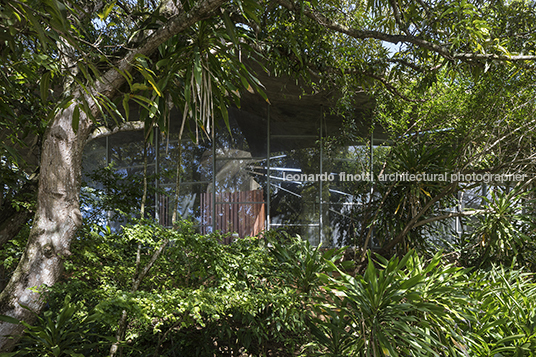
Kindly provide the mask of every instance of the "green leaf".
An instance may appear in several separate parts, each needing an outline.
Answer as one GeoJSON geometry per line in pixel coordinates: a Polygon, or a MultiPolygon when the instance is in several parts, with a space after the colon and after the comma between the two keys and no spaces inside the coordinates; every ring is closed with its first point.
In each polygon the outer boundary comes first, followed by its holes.
{"type": "Polygon", "coordinates": [[[109,15],[113,9],[115,5],[116,1],[112,1],[112,2],[108,4],[104,7],[102,12],[98,14],[98,15],[101,20],[105,20],[109,15]]]}
{"type": "Polygon", "coordinates": [[[79,105],[76,105],[74,109],[72,122],[72,126],[75,133],[77,133],[79,126],[80,110],[79,105]]]}
{"type": "Polygon", "coordinates": [[[244,76],[240,76],[241,81],[243,86],[246,90],[251,91],[252,89],[251,90],[251,85],[249,84],[247,80],[244,76]]]}
{"type": "Polygon", "coordinates": [[[131,91],[134,92],[141,90],[148,90],[151,88],[146,85],[142,83],[135,83],[131,85],[131,91]]]}
{"type": "Polygon", "coordinates": [[[87,83],[92,83],[93,79],[92,78],[89,74],[86,64],[82,63],[83,62],[78,62],[77,67],[78,65],[78,67],[82,73],[84,77],[89,82],[87,83]]]}
{"type": "Polygon", "coordinates": [[[125,113],[127,121],[129,120],[129,103],[130,95],[127,93],[125,93],[123,97],[122,104],[125,111],[125,113]]]}
{"type": "Polygon", "coordinates": [[[231,20],[227,12],[228,11],[223,11],[222,16],[222,17],[224,21],[226,30],[233,43],[238,46],[238,42],[236,36],[236,32],[234,23],[231,20]]]}
{"type": "Polygon", "coordinates": [[[202,84],[202,66],[200,58],[199,52],[197,52],[195,53],[194,62],[194,77],[197,84],[201,86],[202,84]]]}
{"type": "Polygon", "coordinates": [[[43,102],[46,102],[48,98],[48,94],[50,85],[51,73],[52,72],[48,71],[43,74],[43,75],[41,79],[40,86],[40,90],[41,98],[43,102]]]}
{"type": "Polygon", "coordinates": [[[47,49],[47,43],[48,39],[46,38],[45,33],[39,22],[33,15],[30,10],[25,12],[25,13],[27,17],[30,21],[37,32],[41,43],[41,45],[46,52],[47,49]]]}
{"type": "Polygon", "coordinates": [[[18,324],[21,322],[15,318],[8,316],[4,315],[0,315],[0,321],[2,321],[13,324],[18,324]]]}

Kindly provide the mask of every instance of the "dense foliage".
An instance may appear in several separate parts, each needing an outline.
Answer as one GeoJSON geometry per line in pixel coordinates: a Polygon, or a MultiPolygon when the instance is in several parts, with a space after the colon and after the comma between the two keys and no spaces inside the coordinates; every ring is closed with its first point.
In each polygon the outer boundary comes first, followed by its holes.
{"type": "MultiPolygon", "coordinates": [[[[125,341],[120,344],[124,356],[205,356],[242,354],[256,356],[498,356],[529,356],[536,346],[535,319],[536,284],[532,274],[513,268],[515,261],[502,261],[512,266],[488,265],[487,269],[465,268],[446,262],[441,251],[428,260],[412,250],[402,257],[385,258],[370,253],[362,273],[356,272],[355,263],[344,259],[345,248],[328,250],[310,246],[307,240],[287,235],[284,231],[271,231],[260,237],[242,238],[226,246],[218,233],[206,236],[198,234],[192,222],[181,221],[172,230],[131,215],[137,201],[127,203],[119,192],[123,178],[111,175],[108,168],[91,177],[98,179],[105,189],[82,196],[100,210],[98,202],[122,208],[121,213],[130,217],[120,231],[112,232],[99,215],[87,214],[86,221],[75,242],[61,282],[44,294],[48,307],[33,326],[26,324],[27,333],[15,352],[4,356],[107,356],[123,312],[127,311],[128,325],[125,341]],[[169,242],[136,290],[132,289],[140,270],[147,266],[163,241],[169,242]],[[137,249],[141,245],[141,254],[137,257],[137,249]]],[[[18,243],[15,239],[5,249],[14,254],[18,243]]],[[[13,266],[15,261],[6,260],[4,265],[13,266]]],[[[1,317],[5,321],[16,322],[12,318],[1,317]]],[[[483,224],[480,229],[491,229],[483,224]]]]}
{"type": "MultiPolygon", "coordinates": [[[[0,329],[19,326],[27,333],[13,354],[36,356],[105,356],[113,343],[126,355],[220,355],[437,356],[529,356],[535,354],[535,248],[533,198],[535,111],[534,97],[535,9],[534,1],[338,1],[239,0],[173,1],[91,1],[25,0],[0,2],[0,277],[1,281],[0,308],[0,329]],[[343,250],[325,251],[277,231],[227,244],[221,244],[224,236],[198,234],[190,222],[179,222],[172,230],[139,218],[140,187],[106,170],[94,175],[107,187],[101,192],[86,187],[81,195],[89,207],[83,225],[79,213],[81,152],[90,134],[123,129],[132,119],[140,123],[149,142],[155,125],[166,133],[170,127],[170,108],[179,108],[182,131],[191,123],[192,137],[211,136],[216,114],[226,121],[229,102],[239,106],[240,90],[265,94],[251,67],[258,60],[273,75],[285,74],[303,79],[311,91],[335,90],[340,94],[337,112],[346,117],[349,128],[360,124],[354,116],[355,93],[364,91],[376,99],[371,119],[388,132],[391,140],[381,148],[364,138],[358,139],[378,155],[370,167],[363,167],[363,151],[346,149],[346,172],[429,174],[455,173],[528,174],[527,179],[507,184],[492,182],[485,187],[471,182],[381,182],[359,186],[354,197],[363,205],[348,214],[356,219],[345,238],[353,249],[353,264],[340,263],[343,250]],[[477,195],[475,207],[452,210],[460,195],[477,195]],[[461,236],[449,229],[449,218],[457,217],[466,228],[461,236]],[[111,215],[123,222],[122,230],[106,226],[111,215]],[[43,313],[35,313],[18,302],[25,301],[43,313]],[[134,102],[141,109],[136,118],[130,107],[134,102]]],[[[342,136],[333,140],[332,153],[359,140],[342,136]]],[[[1,349],[11,349],[0,335],[1,349]]]]}
{"type": "Polygon", "coordinates": [[[80,237],[63,281],[46,295],[50,306],[35,326],[27,325],[28,333],[13,355],[42,356],[106,356],[123,309],[128,311],[129,321],[126,341],[122,346],[124,355],[140,356],[175,355],[202,356],[244,354],[256,356],[320,355],[325,356],[530,356],[536,346],[535,319],[536,284],[531,273],[495,266],[488,270],[470,270],[443,263],[440,253],[427,262],[412,251],[401,258],[369,257],[365,273],[354,275],[348,264],[340,265],[341,250],[322,252],[298,238],[292,238],[279,231],[266,236],[241,239],[229,245],[222,245],[218,235],[202,236],[194,232],[190,223],[182,222],[180,228],[172,230],[145,222],[126,227],[122,233],[88,232],[80,237]],[[166,237],[172,241],[138,291],[131,293],[129,289],[136,265],[135,252],[138,243],[143,242],[142,266],[147,261],[154,246],[166,237]]]}

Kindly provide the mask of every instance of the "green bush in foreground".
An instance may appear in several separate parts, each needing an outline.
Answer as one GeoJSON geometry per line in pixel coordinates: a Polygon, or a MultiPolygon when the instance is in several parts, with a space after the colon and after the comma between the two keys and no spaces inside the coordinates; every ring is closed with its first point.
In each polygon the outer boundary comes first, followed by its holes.
{"type": "MultiPolygon", "coordinates": [[[[74,253],[67,265],[66,280],[53,288],[53,293],[49,296],[51,311],[61,310],[60,302],[66,294],[72,294],[74,300],[84,303],[82,315],[93,309],[99,313],[100,335],[114,335],[123,311],[128,314],[128,326],[123,349],[123,356],[181,355],[196,356],[220,355],[225,351],[243,352],[262,356],[271,351],[298,352],[309,339],[307,325],[307,298],[321,285],[316,272],[322,272],[327,265],[318,250],[311,247],[299,238],[273,233],[263,239],[255,237],[240,239],[230,245],[221,245],[222,236],[215,234],[205,236],[195,232],[192,223],[182,222],[177,229],[167,229],[149,222],[127,226],[119,233],[93,227],[84,231],[73,249],[74,253]],[[163,239],[170,241],[136,291],[131,290],[133,276],[146,265],[163,239]],[[295,263],[314,267],[314,271],[300,278],[300,285],[296,286],[295,263]],[[139,261],[136,256],[137,246],[142,246],[139,261]]],[[[88,356],[107,355],[94,349],[88,356]]]]}
{"type": "Polygon", "coordinates": [[[13,355],[42,356],[107,356],[111,339],[101,337],[114,335],[123,311],[127,312],[128,322],[125,340],[121,344],[123,356],[222,356],[226,355],[277,356],[534,356],[536,349],[536,285],[531,274],[496,267],[473,271],[441,263],[441,254],[426,262],[413,251],[401,258],[370,257],[364,274],[353,276],[339,264],[343,249],[323,252],[297,237],[273,232],[262,238],[245,238],[228,245],[220,244],[221,236],[196,234],[190,223],[183,222],[177,230],[170,230],[147,222],[125,227],[121,234],[104,231],[88,231],[79,239],[63,283],[55,287],[48,296],[50,308],[38,320],[35,326],[26,326],[26,336],[13,355]],[[159,257],[137,291],[130,290],[135,272],[148,262],[162,238],[171,242],[159,257]],[[142,249],[138,260],[135,249],[141,244],[142,249]]]}
{"type": "MultiPolygon", "coordinates": [[[[19,342],[19,346],[16,352],[8,353],[0,353],[2,357],[22,356],[41,357],[81,357],[90,355],[99,350],[103,351],[102,346],[107,344],[111,339],[108,340],[94,333],[95,324],[94,323],[98,316],[94,315],[81,317],[76,315],[80,310],[78,305],[70,303],[70,298],[68,295],[65,299],[61,309],[56,313],[50,310],[44,312],[43,316],[37,316],[37,321],[34,325],[30,325],[25,322],[21,322],[25,327],[25,334],[19,342]]],[[[0,316],[5,321],[14,323],[18,323],[17,320],[8,318],[5,316],[0,316]]]]}
{"type": "Polygon", "coordinates": [[[316,351],[316,355],[335,356],[534,356],[536,352],[536,286],[531,275],[515,270],[508,271],[495,267],[491,270],[470,272],[451,265],[442,266],[440,262],[441,254],[437,255],[427,264],[414,252],[410,252],[401,259],[395,257],[389,260],[377,256],[377,262],[370,258],[364,276],[352,276],[341,272],[339,279],[322,274],[327,293],[319,298],[315,308],[316,315],[310,327],[320,348],[316,351]]]}

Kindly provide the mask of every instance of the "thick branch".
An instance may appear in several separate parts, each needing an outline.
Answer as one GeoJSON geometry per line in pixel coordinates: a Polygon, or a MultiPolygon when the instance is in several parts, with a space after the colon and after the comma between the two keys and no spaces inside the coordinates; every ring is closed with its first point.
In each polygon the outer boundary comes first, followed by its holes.
{"type": "Polygon", "coordinates": [[[452,55],[453,58],[463,60],[493,60],[506,62],[507,61],[532,61],[536,60],[536,55],[512,55],[512,56],[492,54],[465,53],[457,53],[452,55]]]}
{"type": "MultiPolygon", "coordinates": [[[[22,206],[15,208],[12,203],[13,200],[6,200],[0,208],[0,248],[8,241],[14,238],[20,231],[26,222],[32,217],[33,213],[26,207],[22,206]]],[[[33,180],[26,183],[17,194],[14,200],[27,202],[33,200],[36,194],[38,181],[37,180],[33,180]]]]}
{"type": "Polygon", "coordinates": [[[17,235],[32,216],[32,213],[28,210],[22,207],[19,211],[15,211],[12,216],[11,216],[3,222],[0,223],[0,249],[6,243],[10,240],[16,237],[17,235]]]}
{"type": "Polygon", "coordinates": [[[95,139],[106,137],[120,132],[134,131],[143,130],[144,128],[144,122],[140,121],[133,121],[131,122],[125,122],[120,124],[119,126],[112,129],[109,129],[103,126],[96,129],[90,134],[86,141],[86,144],[95,139]]]}
{"type": "Polygon", "coordinates": [[[519,61],[531,61],[536,60],[536,56],[532,55],[517,55],[511,56],[491,54],[463,53],[452,53],[447,47],[436,44],[418,37],[406,34],[404,35],[394,35],[378,31],[366,30],[360,30],[340,24],[317,11],[305,5],[301,8],[296,7],[294,4],[287,0],[273,0],[277,3],[291,11],[300,12],[320,25],[337,32],[345,34],[356,39],[375,39],[395,44],[402,43],[410,43],[438,54],[447,59],[452,60],[456,59],[468,61],[475,60],[519,61]]]}
{"type": "MultiPolygon", "coordinates": [[[[82,153],[86,139],[91,134],[92,124],[89,116],[99,114],[99,104],[95,102],[95,98],[104,97],[113,98],[126,80],[126,72],[132,69],[136,56],[141,55],[150,56],[167,40],[180,33],[187,30],[197,22],[213,15],[215,10],[227,0],[202,0],[187,13],[176,14],[150,36],[145,44],[134,50],[129,51],[116,67],[106,72],[87,94],[82,89],[75,93],[72,103],[51,120],[44,135],[42,150],[37,205],[35,218],[25,251],[10,281],[0,295],[0,314],[8,316],[31,323],[35,316],[30,310],[40,312],[46,303],[33,288],[38,287],[41,292],[45,287],[54,285],[62,274],[63,260],[70,255],[70,245],[77,229],[83,224],[79,204],[82,153]],[[73,119],[80,103],[80,99],[84,99],[91,113],[79,112],[79,125],[76,133],[73,128],[73,119]],[[22,308],[21,304],[29,308],[22,308]]],[[[0,352],[9,352],[21,336],[24,326],[1,321],[0,326],[0,352]],[[13,338],[5,337],[12,334],[13,338]]]]}
{"type": "Polygon", "coordinates": [[[124,73],[129,71],[133,66],[135,58],[141,55],[148,56],[158,49],[159,46],[174,36],[184,31],[195,24],[195,23],[211,16],[214,11],[228,0],[206,0],[199,3],[186,13],[176,14],[166,23],[152,34],[147,40],[145,44],[138,48],[129,52],[119,63],[116,67],[109,70],[102,76],[101,81],[95,87],[93,91],[93,95],[100,94],[112,99],[118,89],[125,81],[124,73]]]}

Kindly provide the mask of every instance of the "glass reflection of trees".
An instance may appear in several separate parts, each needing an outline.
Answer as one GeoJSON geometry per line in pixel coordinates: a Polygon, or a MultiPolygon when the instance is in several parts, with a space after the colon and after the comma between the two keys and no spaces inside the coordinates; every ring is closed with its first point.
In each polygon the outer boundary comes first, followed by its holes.
{"type": "Polygon", "coordinates": [[[336,174],[336,180],[327,183],[323,190],[324,200],[328,202],[326,216],[329,223],[325,225],[324,234],[330,238],[335,245],[351,244],[349,245],[359,244],[358,240],[366,235],[366,221],[370,213],[370,194],[371,182],[364,180],[356,181],[347,179],[347,175],[369,175],[371,171],[370,162],[370,147],[366,145],[353,145],[349,146],[337,145],[333,147],[327,146],[324,152],[324,169],[336,174]],[[346,174],[344,178],[340,173],[346,174]]]}
{"type": "MultiPolygon", "coordinates": [[[[270,140],[279,151],[270,153],[269,166],[266,149],[261,155],[251,150],[249,140],[266,141],[266,132],[260,137],[246,137],[237,123],[231,120],[229,130],[223,124],[217,132],[214,149],[209,139],[201,137],[199,142],[195,143],[187,136],[179,142],[176,134],[168,137],[157,135],[155,144],[148,147],[148,174],[153,175],[152,182],[160,191],[148,199],[150,212],[165,225],[170,225],[174,207],[177,164],[180,163],[177,209],[180,217],[197,221],[202,231],[211,231],[214,225],[227,232],[237,228],[219,221],[235,214],[231,225],[239,225],[240,219],[235,216],[251,216],[256,223],[256,215],[266,215],[266,211],[261,209],[267,201],[269,190],[271,229],[285,225],[288,232],[305,236],[315,242],[322,232],[323,242],[339,244],[356,244],[356,237],[364,237],[371,217],[370,181],[343,181],[337,176],[341,171],[349,174],[370,173],[370,148],[366,139],[360,144],[353,138],[341,136],[335,140],[324,138],[322,149],[319,140],[306,135],[302,138],[278,135],[270,140]],[[284,180],[285,174],[334,174],[335,180],[322,182],[314,181],[284,180]],[[247,192],[259,192],[262,194],[234,195],[247,192]],[[205,214],[201,211],[205,201],[205,214]],[[209,217],[215,213],[215,220],[209,217]],[[268,179],[268,166],[271,174],[268,179]],[[217,205],[210,209],[212,203],[217,205]]],[[[122,133],[109,137],[107,146],[103,140],[96,141],[88,147],[85,162],[86,171],[91,166],[103,166],[113,160],[117,172],[128,181],[143,174],[143,133],[135,133],[122,133]]],[[[374,149],[375,162],[381,161],[387,149],[379,147],[374,149]]],[[[262,145],[255,143],[257,152],[262,145]]]]}
{"type": "Polygon", "coordinates": [[[319,218],[319,182],[313,181],[286,180],[285,177],[296,174],[318,174],[320,167],[320,157],[318,148],[302,148],[285,152],[273,153],[270,159],[270,173],[273,184],[271,188],[270,215],[272,224],[277,225],[281,224],[292,225],[311,225],[318,224],[319,218]]]}
{"type": "Polygon", "coordinates": [[[179,218],[192,220],[201,225],[200,197],[202,193],[206,191],[212,179],[212,143],[204,137],[197,144],[189,138],[182,139],[179,146],[178,135],[175,134],[161,140],[159,148],[160,152],[158,165],[160,173],[160,186],[166,194],[160,197],[160,220],[163,225],[170,226],[172,222],[175,196],[178,193],[177,210],[179,218]],[[177,182],[177,168],[179,173],[178,182],[178,192],[174,188],[177,182]]]}

